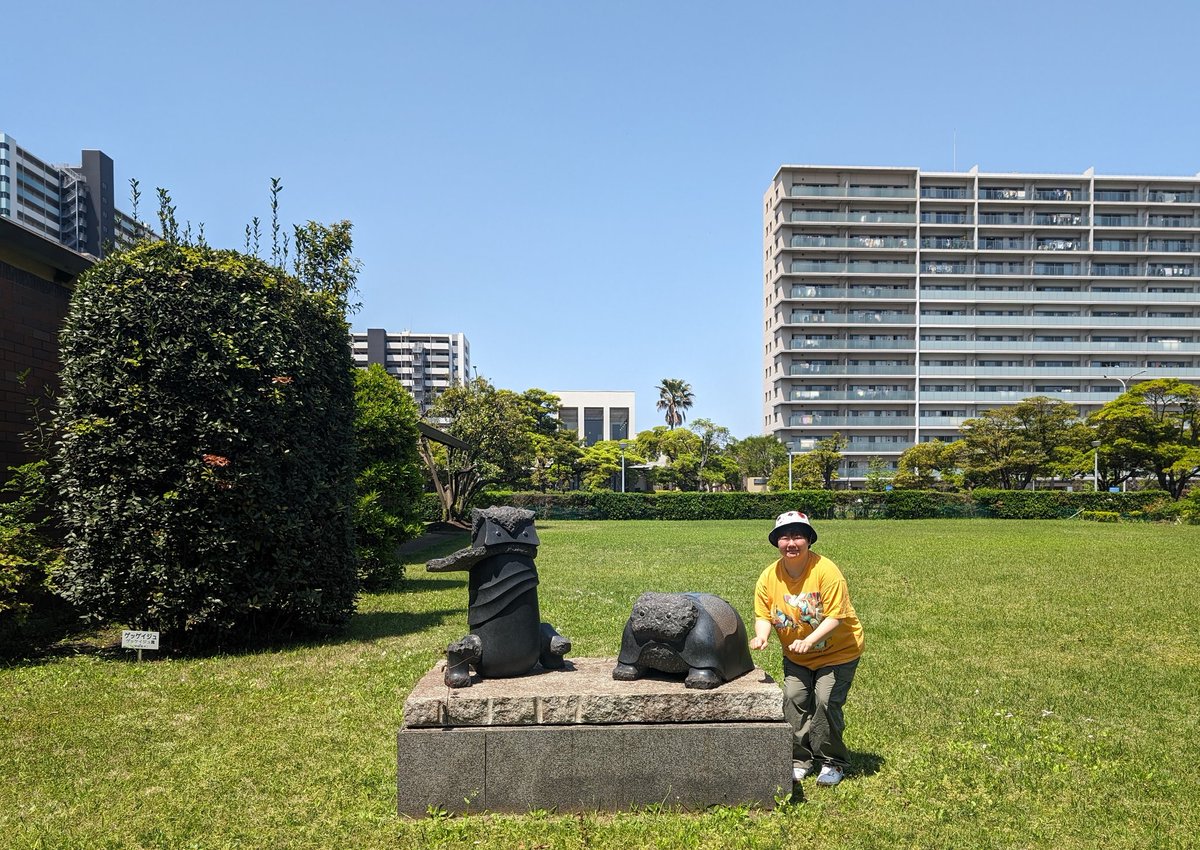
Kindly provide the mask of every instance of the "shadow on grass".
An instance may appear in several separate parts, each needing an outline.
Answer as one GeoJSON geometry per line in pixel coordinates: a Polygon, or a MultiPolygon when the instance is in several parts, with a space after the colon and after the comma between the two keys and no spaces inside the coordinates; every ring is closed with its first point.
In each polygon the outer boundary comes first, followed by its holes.
{"type": "Polygon", "coordinates": [[[402,636],[444,624],[449,619],[463,619],[463,610],[459,608],[420,612],[382,611],[355,614],[345,633],[321,643],[343,643],[402,636]]]}
{"type": "Polygon", "coordinates": [[[851,762],[847,775],[851,777],[868,776],[875,775],[886,762],[885,758],[878,754],[852,751],[850,758],[851,762]]]}

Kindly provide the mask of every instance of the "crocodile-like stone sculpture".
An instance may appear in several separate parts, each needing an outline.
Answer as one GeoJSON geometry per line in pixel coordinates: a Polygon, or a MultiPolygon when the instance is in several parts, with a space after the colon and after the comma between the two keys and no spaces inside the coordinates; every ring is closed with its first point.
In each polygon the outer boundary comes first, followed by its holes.
{"type": "Polygon", "coordinates": [[[472,511],[472,546],[426,564],[428,572],[469,571],[468,624],[471,632],[448,646],[444,682],[451,689],[471,686],[471,667],[483,678],[510,678],[528,674],[538,664],[547,669],[561,669],[564,665],[563,656],[570,651],[570,641],[540,619],[537,593],[538,575],[534,561],[539,543],[532,510],[496,506],[472,511]]]}

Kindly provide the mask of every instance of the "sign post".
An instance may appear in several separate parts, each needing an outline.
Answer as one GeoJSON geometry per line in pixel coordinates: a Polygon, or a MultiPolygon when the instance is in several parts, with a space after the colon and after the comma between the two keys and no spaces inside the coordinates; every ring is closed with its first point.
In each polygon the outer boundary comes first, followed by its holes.
{"type": "Polygon", "coordinates": [[[137,661],[142,662],[142,650],[159,650],[159,632],[152,631],[122,630],[122,648],[137,649],[137,661]]]}

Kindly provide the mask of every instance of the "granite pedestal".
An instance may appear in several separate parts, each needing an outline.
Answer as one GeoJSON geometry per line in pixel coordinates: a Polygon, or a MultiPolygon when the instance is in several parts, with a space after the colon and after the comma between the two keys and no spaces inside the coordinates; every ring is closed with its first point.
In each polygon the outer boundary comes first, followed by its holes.
{"type": "Polygon", "coordinates": [[[541,670],[519,678],[476,680],[470,688],[446,688],[441,661],[417,684],[405,704],[404,727],[398,732],[398,809],[401,814],[422,816],[432,807],[452,812],[621,809],[654,803],[695,810],[716,804],[773,804],[780,794],[791,791],[791,727],[783,720],[780,688],[760,668],[712,690],[688,690],[678,678],[653,676],[631,682],[612,680],[613,658],[568,659],[565,670],[541,670]]]}

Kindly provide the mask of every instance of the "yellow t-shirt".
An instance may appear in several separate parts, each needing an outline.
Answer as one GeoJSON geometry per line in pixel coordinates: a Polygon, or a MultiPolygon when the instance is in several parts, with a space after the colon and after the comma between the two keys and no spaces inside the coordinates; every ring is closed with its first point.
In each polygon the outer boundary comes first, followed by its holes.
{"type": "Polygon", "coordinates": [[[864,643],[862,627],[851,602],[846,579],[831,560],[810,551],[807,569],[798,579],[791,579],[779,559],[764,570],[757,581],[755,592],[755,617],[770,621],[783,647],[784,655],[794,663],[812,669],[849,662],[862,655],[864,643]],[[804,654],[793,653],[786,648],[794,641],[810,635],[826,616],[840,620],[839,625],[809,652],[804,654]]]}

